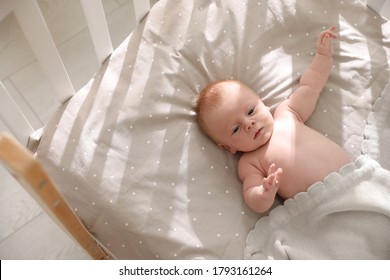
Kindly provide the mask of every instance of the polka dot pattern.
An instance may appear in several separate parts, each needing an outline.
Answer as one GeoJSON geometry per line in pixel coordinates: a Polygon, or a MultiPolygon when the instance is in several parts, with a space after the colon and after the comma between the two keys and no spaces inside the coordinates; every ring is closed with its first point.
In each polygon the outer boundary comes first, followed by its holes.
{"type": "Polygon", "coordinates": [[[115,52],[93,79],[65,106],[61,108],[46,129],[38,155],[77,214],[105,247],[118,258],[139,259],[241,258],[246,236],[260,216],[247,209],[242,198],[242,187],[236,172],[238,157],[221,150],[201,132],[196,124],[192,104],[195,94],[211,81],[222,79],[239,79],[251,86],[271,109],[290,95],[315,52],[315,44],[319,31],[336,23],[340,36],[335,45],[334,68],[318,103],[317,110],[307,124],[346,148],[354,157],[360,153],[366,119],[379,94],[378,90],[389,76],[389,70],[377,60],[371,62],[372,48],[380,49],[377,55],[389,55],[389,45],[383,47],[380,32],[384,20],[357,1],[254,1],[250,0],[206,1],[173,1],[159,0],[142,24],[115,52]]]}

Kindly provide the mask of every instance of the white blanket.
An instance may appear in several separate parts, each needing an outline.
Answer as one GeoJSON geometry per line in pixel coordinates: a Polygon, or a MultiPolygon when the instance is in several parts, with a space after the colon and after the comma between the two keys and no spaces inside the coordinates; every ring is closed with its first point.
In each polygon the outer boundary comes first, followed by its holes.
{"type": "Polygon", "coordinates": [[[355,163],[344,166],[339,173],[332,173],[322,182],[312,185],[307,192],[298,194],[292,199],[286,200],[284,206],[280,206],[271,211],[269,216],[261,218],[248,236],[244,255],[245,259],[390,259],[390,171],[383,168],[374,160],[367,156],[359,156],[355,163]]]}

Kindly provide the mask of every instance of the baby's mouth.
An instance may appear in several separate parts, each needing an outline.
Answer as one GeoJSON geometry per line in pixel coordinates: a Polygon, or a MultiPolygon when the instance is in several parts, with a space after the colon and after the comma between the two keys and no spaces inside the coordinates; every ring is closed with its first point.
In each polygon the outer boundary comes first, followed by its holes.
{"type": "Polygon", "coordinates": [[[257,139],[258,137],[262,132],[264,128],[265,127],[261,127],[255,134],[254,139],[257,139]]]}

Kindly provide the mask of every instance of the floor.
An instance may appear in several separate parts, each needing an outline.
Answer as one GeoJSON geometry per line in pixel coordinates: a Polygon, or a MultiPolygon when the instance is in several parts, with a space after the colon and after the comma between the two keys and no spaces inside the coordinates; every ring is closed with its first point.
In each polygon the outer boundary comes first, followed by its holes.
{"type": "MultiPolygon", "coordinates": [[[[50,219],[6,170],[0,165],[0,259],[89,259],[88,255],[78,246],[50,219]]],[[[49,97],[45,100],[34,100],[35,93],[45,91],[50,97],[53,90],[36,61],[12,14],[0,22],[0,79],[12,95],[33,105],[25,109],[34,121],[34,128],[40,128],[49,118],[56,102],[55,98],[49,97]]],[[[98,64],[94,56],[91,43],[79,4],[79,0],[37,0],[47,21],[76,90],[82,87],[96,71],[98,64]]],[[[133,9],[131,0],[102,0],[105,10],[113,43],[115,48],[127,36],[134,26],[132,23],[133,9]]],[[[390,1],[388,1],[381,11],[384,16],[390,19],[390,1]]],[[[8,131],[7,127],[0,121],[0,131],[8,131]]]]}
{"type": "MultiPolygon", "coordinates": [[[[40,207],[5,169],[0,164],[0,259],[89,259],[88,255],[45,214],[40,207]]],[[[20,100],[25,100],[32,105],[25,108],[26,114],[33,119],[33,125],[36,130],[47,121],[57,106],[58,101],[52,97],[54,91],[37,62],[12,13],[0,22],[0,80],[11,94],[20,100]],[[42,101],[33,99],[37,92],[47,92],[48,99],[42,101]]],[[[51,32],[77,92],[92,76],[96,71],[99,65],[95,56],[79,0],[37,0],[51,32]]],[[[102,0],[114,48],[118,46],[135,26],[132,0],[102,0]]],[[[0,131],[8,131],[7,127],[0,120],[0,131]]]]}

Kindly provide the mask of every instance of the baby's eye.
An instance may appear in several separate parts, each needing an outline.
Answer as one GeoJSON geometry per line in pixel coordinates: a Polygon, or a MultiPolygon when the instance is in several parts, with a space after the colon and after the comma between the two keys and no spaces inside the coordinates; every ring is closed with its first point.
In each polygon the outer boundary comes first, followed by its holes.
{"type": "Polygon", "coordinates": [[[239,126],[235,126],[232,131],[232,135],[238,133],[240,128],[239,126]]]}
{"type": "Polygon", "coordinates": [[[253,107],[248,111],[248,115],[250,116],[253,115],[255,111],[255,107],[253,107]]]}

